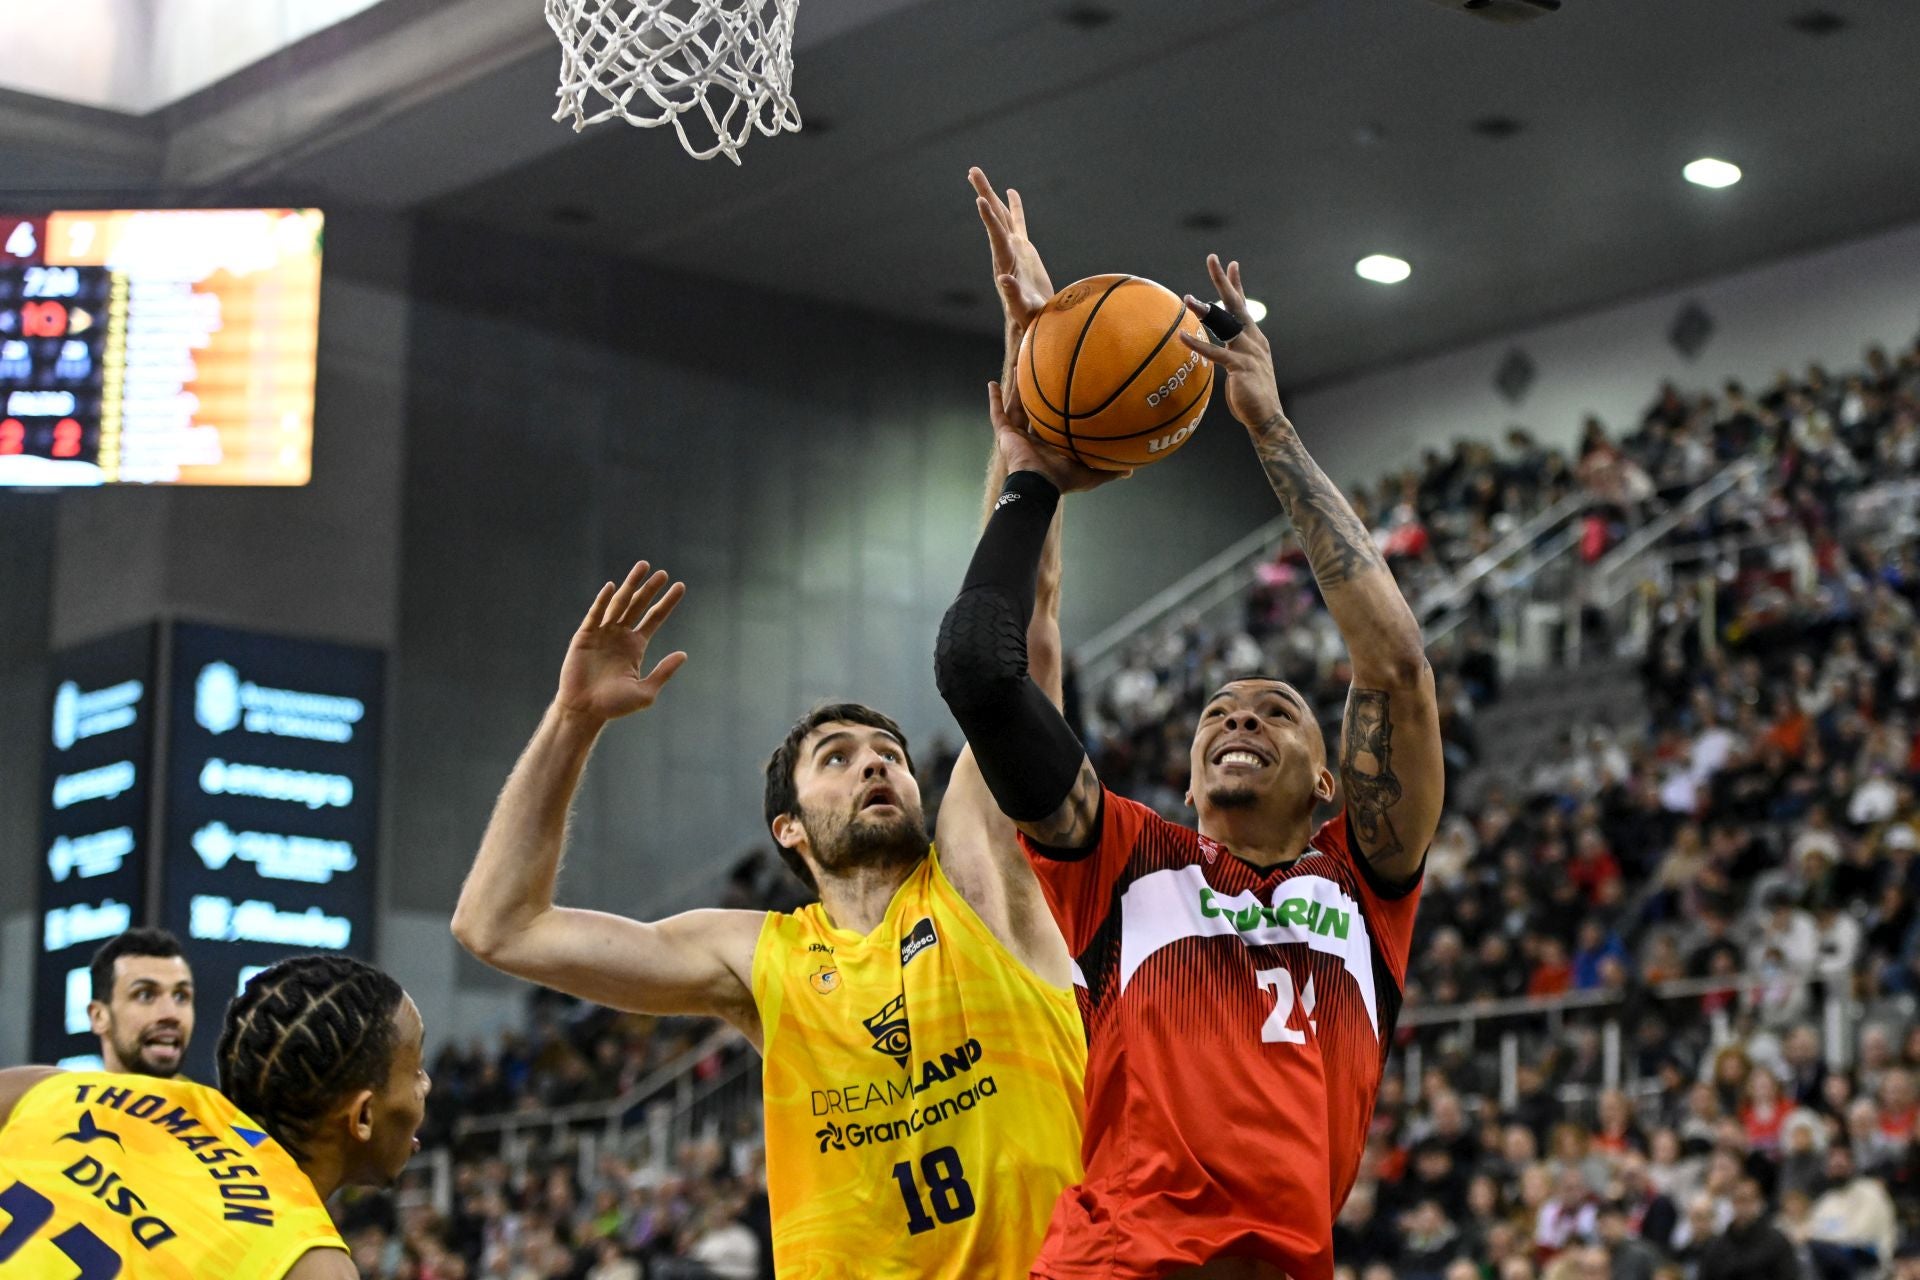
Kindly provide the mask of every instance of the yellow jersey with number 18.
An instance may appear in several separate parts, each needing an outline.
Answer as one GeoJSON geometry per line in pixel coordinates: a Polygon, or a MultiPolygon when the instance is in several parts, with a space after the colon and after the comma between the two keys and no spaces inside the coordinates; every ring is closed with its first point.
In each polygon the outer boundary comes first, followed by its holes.
{"type": "Polygon", "coordinates": [[[189,1081],[97,1072],[55,1074],[26,1092],[0,1132],[0,1280],[149,1280],[278,1280],[310,1248],[346,1248],[311,1182],[285,1150],[218,1091],[189,1081]]]}
{"type": "Polygon", "coordinates": [[[867,936],[833,926],[818,903],[791,914],[771,913],[762,928],[753,962],[753,989],[763,1026],[767,1170],[776,1269],[783,1280],[901,1277],[979,1280],[1028,1276],[1058,1195],[1080,1179],[1085,1041],[1074,991],[1045,984],[998,941],[942,872],[936,851],[900,886],[880,924],[867,936]]]}

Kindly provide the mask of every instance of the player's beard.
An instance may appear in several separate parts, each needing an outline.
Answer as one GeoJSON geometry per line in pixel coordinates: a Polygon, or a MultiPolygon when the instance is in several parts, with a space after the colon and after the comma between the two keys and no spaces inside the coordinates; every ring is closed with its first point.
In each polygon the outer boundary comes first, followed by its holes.
{"type": "Polygon", "coordinates": [[[913,864],[928,854],[929,839],[920,810],[903,808],[897,816],[885,818],[802,812],[802,822],[821,873],[839,875],[867,869],[882,869],[913,864]]]}
{"type": "Polygon", "coordinates": [[[115,1031],[109,1030],[108,1034],[117,1057],[128,1072],[163,1079],[170,1079],[178,1075],[184,1064],[186,1045],[184,1038],[172,1063],[157,1062],[149,1052],[151,1046],[138,1039],[126,1041],[115,1031]]]}
{"type": "Polygon", "coordinates": [[[1210,807],[1215,810],[1242,810],[1256,808],[1260,803],[1262,798],[1260,793],[1252,787],[1244,785],[1222,785],[1207,791],[1207,799],[1210,807]]]}

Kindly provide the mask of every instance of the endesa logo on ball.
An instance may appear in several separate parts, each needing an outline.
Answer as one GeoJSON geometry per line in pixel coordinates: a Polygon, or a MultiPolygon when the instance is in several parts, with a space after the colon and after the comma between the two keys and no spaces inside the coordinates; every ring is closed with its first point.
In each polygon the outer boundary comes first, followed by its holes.
{"type": "Polygon", "coordinates": [[[1146,403],[1149,407],[1154,407],[1171,397],[1172,393],[1185,384],[1194,371],[1205,364],[1204,358],[1197,352],[1192,352],[1186,362],[1182,365],[1162,384],[1147,396],[1146,403]]]}

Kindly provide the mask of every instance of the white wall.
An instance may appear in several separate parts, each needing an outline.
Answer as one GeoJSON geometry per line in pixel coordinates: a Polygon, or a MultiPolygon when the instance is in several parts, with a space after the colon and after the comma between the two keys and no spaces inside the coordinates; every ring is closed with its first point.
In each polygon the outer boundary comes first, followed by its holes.
{"type": "Polygon", "coordinates": [[[145,52],[151,40],[151,0],[13,0],[0,4],[0,87],[67,102],[123,110],[144,110],[151,98],[151,61],[145,52]]]}
{"type": "Polygon", "coordinates": [[[1663,381],[1672,379],[1684,390],[1716,389],[1729,376],[1758,387],[1783,366],[1798,372],[1815,359],[1834,371],[1859,365],[1864,347],[1877,342],[1896,352],[1920,334],[1920,224],[1478,344],[1291,397],[1288,410],[1324,467],[1341,483],[1374,479],[1384,471],[1413,464],[1424,446],[1444,446],[1459,436],[1491,440],[1513,424],[1528,426],[1546,444],[1571,445],[1586,412],[1597,413],[1615,432],[1633,427],[1663,381]],[[1697,300],[1715,320],[1715,332],[1697,361],[1685,360],[1666,341],[1673,319],[1688,299],[1697,300]],[[1537,379],[1522,403],[1510,407],[1493,387],[1494,372],[1514,345],[1524,349],[1537,365],[1537,379]]]}
{"type": "Polygon", "coordinates": [[[269,55],[372,6],[379,0],[7,0],[0,4],[0,87],[83,105],[143,114],[185,97],[269,55]]]}
{"type": "Polygon", "coordinates": [[[154,91],[150,107],[178,100],[302,39],[372,6],[378,0],[152,0],[156,38],[152,44],[150,80],[154,91]]]}

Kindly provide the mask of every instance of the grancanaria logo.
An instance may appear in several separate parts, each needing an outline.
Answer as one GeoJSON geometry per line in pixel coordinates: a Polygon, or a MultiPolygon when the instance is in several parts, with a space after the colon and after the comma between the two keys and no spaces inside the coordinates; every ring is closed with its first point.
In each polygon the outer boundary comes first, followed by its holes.
{"type": "Polygon", "coordinates": [[[833,1122],[829,1122],[814,1135],[820,1140],[820,1151],[824,1154],[828,1149],[830,1145],[835,1149],[843,1151],[847,1149],[841,1126],[833,1122]]]}
{"type": "Polygon", "coordinates": [[[906,1067],[909,1058],[911,1045],[909,1024],[902,992],[886,1004],[879,1012],[864,1020],[863,1024],[873,1037],[873,1049],[892,1058],[899,1066],[906,1067]]]}

